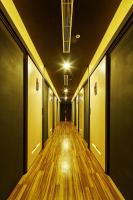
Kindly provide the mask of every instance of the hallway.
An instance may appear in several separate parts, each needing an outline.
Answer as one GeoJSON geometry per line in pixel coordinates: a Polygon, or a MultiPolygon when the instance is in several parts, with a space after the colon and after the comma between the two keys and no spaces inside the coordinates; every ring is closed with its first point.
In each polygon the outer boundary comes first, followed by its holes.
{"type": "Polygon", "coordinates": [[[56,128],[53,135],[49,138],[45,145],[44,150],[40,153],[30,169],[27,174],[23,176],[18,184],[8,199],[9,200],[47,200],[55,200],[53,199],[62,200],[60,199],[79,200],[117,200],[122,199],[114,188],[111,181],[104,173],[98,162],[93,155],[88,149],[85,143],[80,135],[72,124],[67,122],[61,122],[56,128]]]}

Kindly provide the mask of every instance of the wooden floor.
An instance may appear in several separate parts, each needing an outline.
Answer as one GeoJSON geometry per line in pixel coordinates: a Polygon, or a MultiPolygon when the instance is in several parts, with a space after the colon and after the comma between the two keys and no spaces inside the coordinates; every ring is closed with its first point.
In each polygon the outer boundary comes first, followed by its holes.
{"type": "Polygon", "coordinates": [[[110,179],[106,176],[98,163],[92,154],[87,148],[83,140],[72,124],[68,123],[61,123],[56,129],[54,133],[51,137],[47,142],[43,151],[39,155],[32,167],[26,175],[22,177],[22,178],[8,199],[9,200],[56,200],[118,200],[123,199],[116,190],[110,179]]]}

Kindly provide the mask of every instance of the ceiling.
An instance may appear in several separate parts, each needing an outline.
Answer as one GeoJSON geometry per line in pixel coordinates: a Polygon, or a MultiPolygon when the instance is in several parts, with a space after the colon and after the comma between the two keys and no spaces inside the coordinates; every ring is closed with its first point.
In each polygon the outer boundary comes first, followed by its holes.
{"type": "Polygon", "coordinates": [[[64,88],[64,74],[66,74],[62,68],[61,64],[65,61],[69,60],[71,62],[72,68],[69,74],[69,86],[68,84],[69,92],[69,98],[73,98],[72,97],[80,81],[98,46],[121,1],[122,0],[99,0],[101,1],[93,0],[74,0],[73,13],[72,39],[71,44],[71,52],[68,54],[63,54],[62,33],[61,3],[61,0],[30,0],[32,1],[24,0],[13,0],[18,11],[34,44],[41,58],[58,93],[60,97],[64,96],[63,90],[64,88]],[[78,39],[74,38],[76,34],[80,34],[81,37],[78,39]]]}

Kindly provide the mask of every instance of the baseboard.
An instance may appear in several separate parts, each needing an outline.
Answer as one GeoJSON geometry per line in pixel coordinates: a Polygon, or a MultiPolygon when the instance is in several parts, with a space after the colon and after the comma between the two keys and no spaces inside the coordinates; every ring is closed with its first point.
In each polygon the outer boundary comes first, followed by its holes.
{"type": "Polygon", "coordinates": [[[110,176],[106,175],[109,180],[117,193],[120,198],[120,200],[125,200],[124,196],[122,194],[117,187],[114,182],[111,178],[110,176]]]}

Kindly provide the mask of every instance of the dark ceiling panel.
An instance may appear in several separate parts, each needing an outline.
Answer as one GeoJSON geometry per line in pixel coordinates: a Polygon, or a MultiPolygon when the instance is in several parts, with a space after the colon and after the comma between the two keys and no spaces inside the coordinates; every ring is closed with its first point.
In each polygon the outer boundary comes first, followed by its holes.
{"type": "Polygon", "coordinates": [[[33,42],[50,76],[52,81],[56,88],[59,95],[63,97],[64,71],[60,70],[63,60],[69,60],[73,62],[72,67],[73,65],[69,78],[69,97],[72,97],[83,75],[95,52],[105,32],[117,9],[121,1],[122,0],[103,0],[99,1],[95,0],[74,0],[73,21],[71,50],[70,54],[63,54],[62,45],[62,33],[61,4],[61,0],[37,0],[39,1],[33,0],[30,1],[26,0],[14,0],[15,5],[30,35],[33,42]],[[82,36],[78,39],[75,39],[75,34],[79,34],[82,36]]]}

